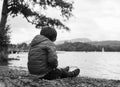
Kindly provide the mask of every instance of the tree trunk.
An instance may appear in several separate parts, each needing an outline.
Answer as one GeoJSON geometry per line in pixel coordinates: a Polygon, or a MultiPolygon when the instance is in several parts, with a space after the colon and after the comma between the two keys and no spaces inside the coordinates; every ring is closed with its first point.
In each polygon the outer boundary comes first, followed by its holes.
{"type": "Polygon", "coordinates": [[[8,56],[7,49],[9,48],[5,45],[4,44],[4,33],[7,20],[8,14],[7,1],[9,0],[3,0],[3,4],[1,16],[0,25],[0,62],[3,62],[7,60],[8,56]]]}

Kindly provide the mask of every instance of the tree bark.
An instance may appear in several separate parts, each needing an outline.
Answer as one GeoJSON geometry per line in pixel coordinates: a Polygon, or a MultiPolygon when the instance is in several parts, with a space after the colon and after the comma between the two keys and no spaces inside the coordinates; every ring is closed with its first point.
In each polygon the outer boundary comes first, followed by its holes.
{"type": "Polygon", "coordinates": [[[2,60],[2,62],[6,61],[8,57],[7,50],[8,49],[7,46],[3,46],[4,38],[3,39],[4,33],[3,33],[5,30],[5,28],[7,20],[8,14],[8,9],[7,4],[8,0],[3,0],[2,13],[1,14],[0,27],[0,63],[2,60]]]}

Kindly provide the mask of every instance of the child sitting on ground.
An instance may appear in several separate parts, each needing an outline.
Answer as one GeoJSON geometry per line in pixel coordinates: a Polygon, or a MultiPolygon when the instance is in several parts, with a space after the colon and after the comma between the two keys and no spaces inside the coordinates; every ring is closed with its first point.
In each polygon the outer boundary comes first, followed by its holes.
{"type": "Polygon", "coordinates": [[[40,35],[34,36],[36,37],[32,40],[30,48],[28,55],[28,69],[31,74],[39,75],[40,78],[46,79],[50,80],[60,78],[74,77],[78,76],[78,75],[80,71],[80,69],[76,69],[73,71],[69,71],[69,66],[68,66],[65,68],[57,68],[58,64],[57,56],[56,51],[56,47],[54,43],[52,43],[56,40],[57,34],[57,33],[55,29],[50,27],[45,27],[41,30],[40,35]]]}

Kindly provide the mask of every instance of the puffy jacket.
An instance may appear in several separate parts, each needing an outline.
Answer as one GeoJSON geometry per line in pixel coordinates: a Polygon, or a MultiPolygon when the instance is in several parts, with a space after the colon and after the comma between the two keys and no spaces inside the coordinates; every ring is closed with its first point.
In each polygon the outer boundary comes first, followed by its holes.
{"type": "Polygon", "coordinates": [[[42,77],[44,76],[53,69],[57,67],[58,65],[56,50],[55,44],[47,38],[41,35],[36,35],[38,36],[34,36],[36,37],[32,40],[30,48],[28,55],[28,69],[31,74],[35,74],[40,76],[38,77],[42,77]]]}

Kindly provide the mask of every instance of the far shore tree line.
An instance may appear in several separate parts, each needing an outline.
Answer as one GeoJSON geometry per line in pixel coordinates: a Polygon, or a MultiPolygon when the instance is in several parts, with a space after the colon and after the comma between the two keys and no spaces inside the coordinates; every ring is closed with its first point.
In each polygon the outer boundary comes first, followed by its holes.
{"type": "MultiPolygon", "coordinates": [[[[57,49],[57,51],[78,51],[93,52],[104,52],[102,51],[107,52],[120,52],[120,46],[108,46],[110,45],[101,46],[99,45],[97,46],[86,43],[78,42],[70,43],[72,42],[65,42],[62,44],[56,45],[57,49]]],[[[9,52],[10,53],[15,53],[24,52],[28,52],[29,50],[30,44],[24,43],[20,43],[22,44],[10,44],[9,46],[9,50],[8,48],[9,52]]]]}
{"type": "Polygon", "coordinates": [[[57,46],[57,50],[62,51],[80,51],[93,52],[94,51],[95,52],[99,52],[103,51],[108,52],[120,52],[120,46],[115,46],[103,45],[105,46],[99,45],[97,46],[89,44],[89,43],[75,42],[73,43],[69,42],[65,42],[65,43],[58,45],[57,46]]]}
{"type": "Polygon", "coordinates": [[[16,53],[23,52],[28,52],[29,51],[29,47],[30,45],[26,43],[22,43],[18,44],[9,44],[8,49],[9,54],[10,53],[14,53],[12,54],[16,53]]]}

